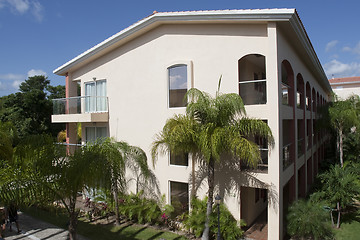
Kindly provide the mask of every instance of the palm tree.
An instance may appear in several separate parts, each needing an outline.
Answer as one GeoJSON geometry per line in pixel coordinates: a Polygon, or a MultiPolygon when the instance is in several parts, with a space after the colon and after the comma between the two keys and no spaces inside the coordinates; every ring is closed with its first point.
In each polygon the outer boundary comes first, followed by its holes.
{"type": "Polygon", "coordinates": [[[193,161],[197,161],[207,167],[208,196],[205,227],[202,237],[205,240],[209,238],[209,218],[212,211],[214,188],[215,164],[221,161],[230,161],[221,156],[224,154],[230,154],[250,166],[255,167],[261,160],[259,148],[254,142],[250,141],[248,137],[253,136],[258,136],[266,138],[270,144],[273,141],[271,131],[265,122],[259,120],[247,118],[242,98],[236,93],[222,94],[219,91],[221,80],[220,78],[218,90],[215,97],[211,97],[208,93],[192,88],[187,92],[186,97],[189,101],[186,108],[186,114],[180,114],[168,119],[162,130],[153,143],[152,152],[152,159],[155,164],[158,152],[162,153],[171,152],[177,154],[191,153],[193,157],[193,161]]]}
{"type": "Polygon", "coordinates": [[[300,199],[292,204],[289,208],[289,212],[287,215],[287,229],[290,236],[302,239],[312,239],[316,240],[325,239],[332,239],[332,233],[330,225],[328,223],[328,214],[323,208],[323,204],[320,202],[316,202],[309,200],[300,199]]]}
{"type": "MultiPolygon", "coordinates": [[[[322,184],[322,190],[319,194],[320,198],[328,202],[332,208],[336,206],[336,210],[338,215],[336,228],[340,228],[340,222],[342,209],[354,202],[354,198],[359,198],[360,191],[357,182],[357,175],[355,175],[351,168],[345,163],[344,167],[337,165],[332,166],[328,171],[320,175],[320,177],[322,184]]],[[[333,226],[335,224],[332,222],[333,226]]]]}
{"type": "Polygon", "coordinates": [[[135,180],[137,194],[139,190],[141,181],[154,183],[155,189],[159,192],[155,176],[149,168],[147,162],[147,158],[145,152],[139,147],[129,145],[128,143],[123,141],[117,142],[114,139],[108,138],[98,145],[101,154],[106,163],[106,171],[104,174],[107,178],[106,182],[110,184],[104,187],[109,187],[113,195],[115,207],[116,223],[118,226],[120,222],[118,199],[119,192],[124,193],[126,190],[128,181],[135,180]],[[126,169],[130,170],[134,177],[127,180],[125,177],[126,169]]]}
{"type": "Polygon", "coordinates": [[[104,180],[103,170],[106,165],[93,146],[86,146],[76,151],[73,155],[65,156],[65,149],[62,145],[54,144],[52,137],[45,135],[40,136],[33,136],[26,139],[18,145],[15,152],[13,161],[0,171],[0,198],[5,201],[19,200],[21,204],[43,203],[48,204],[59,200],[63,205],[69,217],[69,236],[71,240],[76,239],[76,232],[79,210],[76,205],[77,201],[78,193],[88,186],[94,187],[99,186],[104,180]]]}

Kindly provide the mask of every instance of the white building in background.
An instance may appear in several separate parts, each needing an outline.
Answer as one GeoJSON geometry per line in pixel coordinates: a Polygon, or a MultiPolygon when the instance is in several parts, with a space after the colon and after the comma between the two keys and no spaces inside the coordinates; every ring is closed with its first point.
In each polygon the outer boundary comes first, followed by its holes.
{"type": "MultiPolygon", "coordinates": [[[[167,119],[177,114],[186,112],[182,100],[185,92],[193,87],[215,95],[219,78],[222,74],[221,93],[238,93],[242,96],[249,116],[266,121],[273,133],[275,144],[270,151],[259,142],[264,162],[258,168],[241,170],[227,169],[216,173],[217,190],[236,219],[244,219],[248,225],[253,224],[261,213],[266,212],[268,228],[268,239],[282,239],[285,231],[285,212],[289,203],[305,195],[317,172],[319,163],[323,159],[325,134],[314,132],[314,124],[318,116],[316,108],[328,101],[331,91],[330,85],[302,23],[295,9],[266,9],[262,10],[227,10],[154,13],[105,40],[56,69],[54,73],[65,77],[66,87],[66,99],[56,100],[52,123],[67,123],[67,144],[76,144],[76,124],[81,121],[83,143],[106,135],[140,147],[146,151],[150,162],[150,151],[155,135],[161,131],[167,119]],[[81,96],[77,96],[78,84],[81,88],[81,96]]],[[[162,194],[166,195],[168,203],[178,199],[184,209],[188,209],[191,188],[190,173],[197,168],[188,157],[160,156],[154,170],[159,181],[162,194]]],[[[196,193],[201,198],[206,197],[206,180],[196,193]]]]}
{"type": "Polygon", "coordinates": [[[360,77],[348,77],[344,78],[335,78],[329,79],[330,85],[332,87],[333,91],[339,98],[339,99],[344,100],[351,96],[352,95],[356,95],[360,96],[360,77]]]}

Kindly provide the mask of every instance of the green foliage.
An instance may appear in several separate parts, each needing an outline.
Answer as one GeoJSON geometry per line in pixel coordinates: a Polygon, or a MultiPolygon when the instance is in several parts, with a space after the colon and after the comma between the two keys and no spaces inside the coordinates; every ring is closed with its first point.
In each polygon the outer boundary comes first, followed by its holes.
{"type": "Polygon", "coordinates": [[[360,190],[357,184],[357,176],[353,172],[351,168],[346,166],[342,168],[338,165],[334,165],[326,172],[320,175],[320,178],[323,185],[322,188],[322,194],[323,200],[327,201],[334,208],[339,201],[341,207],[343,208],[352,204],[355,198],[359,198],[360,190]]]}
{"type": "MultiPolygon", "coordinates": [[[[261,159],[259,148],[256,143],[250,140],[250,136],[256,136],[264,138],[270,146],[272,145],[273,139],[271,131],[267,124],[260,120],[256,119],[247,118],[243,102],[239,94],[232,93],[226,94],[219,93],[221,78],[220,78],[218,90],[215,97],[209,96],[211,95],[195,88],[191,88],[186,95],[188,102],[186,109],[186,114],[179,114],[167,120],[162,130],[157,136],[152,148],[152,157],[154,165],[157,158],[158,153],[166,153],[171,152],[176,154],[191,153],[194,160],[199,162],[207,169],[208,195],[207,214],[211,212],[213,195],[215,172],[215,163],[219,163],[222,161],[232,161],[232,158],[220,158],[225,154],[229,154],[242,161],[234,161],[236,165],[242,162],[255,168],[261,159]]],[[[204,237],[208,239],[209,227],[208,229],[209,216],[207,215],[205,226],[204,237]]]]}
{"type": "MultiPolygon", "coordinates": [[[[203,232],[205,228],[204,226],[206,217],[206,209],[207,199],[200,200],[196,198],[193,198],[191,203],[192,209],[190,213],[186,214],[184,222],[186,228],[191,231],[196,235],[194,236],[200,237],[203,232]]],[[[224,204],[220,204],[220,229],[221,235],[223,239],[235,240],[240,238],[244,234],[240,227],[245,226],[244,221],[237,222],[229,211],[224,204]]],[[[210,236],[216,237],[218,230],[217,206],[216,205],[213,207],[213,211],[210,217],[210,236]]]]}
{"type": "Polygon", "coordinates": [[[295,238],[320,240],[327,239],[333,239],[332,229],[329,223],[329,215],[330,213],[323,208],[324,204],[307,200],[300,199],[292,204],[289,208],[289,211],[287,217],[287,230],[291,237],[295,238]]]}
{"type": "Polygon", "coordinates": [[[162,213],[160,208],[155,200],[144,198],[142,190],[137,194],[124,195],[121,201],[119,208],[121,214],[127,217],[131,220],[142,224],[146,222],[154,224],[161,222],[161,215],[162,213]]]}
{"type": "Polygon", "coordinates": [[[14,94],[11,94],[2,98],[2,108],[0,114],[0,120],[3,122],[12,122],[16,128],[18,137],[23,138],[30,135],[43,134],[51,134],[55,137],[58,132],[64,128],[64,124],[51,124],[52,102],[50,99],[57,97],[65,97],[64,92],[64,87],[60,86],[54,87],[50,85],[50,81],[44,76],[35,76],[30,77],[20,84],[19,89],[20,91],[14,94]]]}

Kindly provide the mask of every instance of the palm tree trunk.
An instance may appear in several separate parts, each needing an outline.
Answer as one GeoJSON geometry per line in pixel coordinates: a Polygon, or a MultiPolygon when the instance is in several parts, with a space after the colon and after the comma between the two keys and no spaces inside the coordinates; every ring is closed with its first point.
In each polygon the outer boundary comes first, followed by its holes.
{"type": "Polygon", "coordinates": [[[337,205],[338,217],[337,222],[337,226],[335,227],[340,228],[340,224],[341,210],[340,204],[338,201],[337,205]]]}
{"type": "Polygon", "coordinates": [[[215,163],[213,158],[211,157],[209,161],[208,168],[208,196],[207,207],[205,224],[205,228],[201,239],[204,240],[208,240],[209,238],[210,224],[209,226],[210,220],[210,216],[212,212],[213,197],[214,185],[214,167],[215,163]]]}
{"type": "Polygon", "coordinates": [[[114,189],[113,194],[115,206],[115,223],[117,226],[120,225],[119,207],[118,202],[118,194],[117,189],[114,189]]]}
{"type": "Polygon", "coordinates": [[[340,162],[342,168],[343,166],[343,132],[341,127],[339,130],[339,146],[340,158],[340,162]]]}
{"type": "Polygon", "coordinates": [[[76,194],[74,199],[70,199],[69,210],[70,210],[69,215],[70,219],[69,220],[69,224],[68,228],[69,234],[69,239],[71,240],[75,240],[77,239],[76,232],[77,224],[78,212],[76,211],[76,194]]]}

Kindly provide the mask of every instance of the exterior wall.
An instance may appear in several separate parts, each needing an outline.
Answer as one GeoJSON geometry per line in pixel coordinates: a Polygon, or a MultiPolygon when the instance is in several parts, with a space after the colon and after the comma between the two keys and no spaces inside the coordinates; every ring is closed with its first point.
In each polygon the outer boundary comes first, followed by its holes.
{"type": "MultiPolygon", "coordinates": [[[[307,82],[322,96],[326,95],[304,63],[299,57],[282,33],[278,31],[276,23],[243,24],[162,25],[148,32],[75,71],[70,74],[70,81],[81,81],[82,95],[84,95],[84,83],[95,79],[106,79],[109,105],[109,123],[83,123],[83,139],[85,139],[85,126],[108,126],[109,136],[119,140],[124,140],[133,145],[138,146],[147,152],[150,167],[152,165],[150,152],[152,143],[169,117],[185,112],[185,108],[168,108],[168,66],[184,63],[188,65],[188,88],[195,87],[214,95],[218,85],[218,80],[222,75],[221,92],[228,93],[239,93],[238,60],[249,54],[260,54],[265,56],[266,72],[267,103],[260,105],[247,105],[246,110],[250,117],[266,120],[273,133],[275,143],[273,148],[269,149],[268,173],[242,172],[235,172],[231,175],[216,173],[218,188],[214,190],[220,192],[234,217],[239,219],[243,213],[253,220],[257,217],[256,206],[240,214],[240,204],[245,204],[250,200],[240,193],[239,186],[246,186],[247,191],[254,191],[254,188],[266,188],[268,192],[268,239],[283,239],[283,188],[293,176],[295,178],[293,193],[297,196],[297,171],[316,149],[312,150],[283,171],[282,160],[283,132],[289,129],[282,129],[282,120],[291,119],[316,118],[315,113],[281,106],[281,82],[280,78],[281,62],[286,59],[290,62],[294,71],[295,80],[298,73],[302,74],[305,86],[307,82]],[[227,186],[228,177],[235,179],[236,185],[227,186]]],[[[166,195],[169,203],[169,181],[191,183],[189,177],[193,169],[191,159],[188,166],[169,166],[169,156],[160,156],[156,163],[154,170],[160,184],[161,193],[166,195]]],[[[201,198],[206,195],[207,187],[205,180],[196,193],[201,198]]],[[[297,124],[294,128],[289,133],[297,137],[297,124]]],[[[317,169],[313,166],[303,169],[317,169]]],[[[263,205],[258,209],[263,209],[263,205]]]]}
{"type": "Polygon", "coordinates": [[[340,87],[338,86],[332,86],[334,93],[340,98],[338,99],[344,100],[351,96],[352,95],[360,95],[360,85],[358,84],[353,84],[349,85],[345,85],[340,87]]]}

